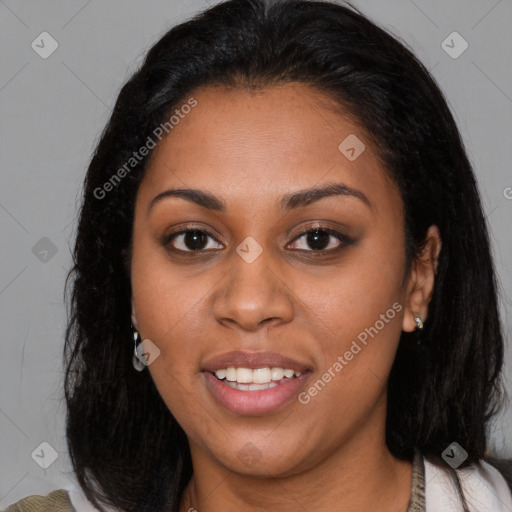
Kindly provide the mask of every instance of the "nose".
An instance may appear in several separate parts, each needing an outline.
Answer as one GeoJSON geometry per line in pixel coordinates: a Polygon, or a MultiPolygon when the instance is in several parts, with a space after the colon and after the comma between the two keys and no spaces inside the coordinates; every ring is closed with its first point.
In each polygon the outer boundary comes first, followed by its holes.
{"type": "Polygon", "coordinates": [[[213,306],[214,315],[218,322],[230,327],[237,326],[241,329],[248,331],[256,331],[270,324],[285,324],[292,320],[294,312],[292,297],[293,293],[283,273],[279,271],[279,264],[271,261],[270,251],[264,251],[252,262],[247,261],[234,251],[227,265],[229,269],[226,278],[221,281],[222,285],[217,291],[213,306]]]}

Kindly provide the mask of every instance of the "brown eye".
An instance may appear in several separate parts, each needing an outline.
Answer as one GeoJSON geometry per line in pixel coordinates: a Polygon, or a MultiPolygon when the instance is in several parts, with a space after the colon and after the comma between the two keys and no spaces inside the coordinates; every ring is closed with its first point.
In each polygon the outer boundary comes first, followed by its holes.
{"type": "Polygon", "coordinates": [[[200,229],[186,229],[166,237],[164,245],[168,246],[171,245],[173,250],[185,252],[193,252],[212,249],[219,248],[211,245],[209,247],[209,239],[216,240],[211,234],[204,230],[200,229]]]}
{"type": "Polygon", "coordinates": [[[305,239],[304,240],[299,247],[292,247],[296,249],[308,251],[325,251],[338,249],[351,242],[351,240],[345,235],[332,229],[319,227],[308,230],[295,239],[293,243],[297,244],[299,240],[305,239]]]}

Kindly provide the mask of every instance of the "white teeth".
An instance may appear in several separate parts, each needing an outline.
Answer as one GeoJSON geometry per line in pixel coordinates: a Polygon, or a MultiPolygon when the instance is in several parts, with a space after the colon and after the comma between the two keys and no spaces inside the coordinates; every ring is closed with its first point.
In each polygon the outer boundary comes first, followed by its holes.
{"type": "Polygon", "coordinates": [[[272,380],[281,380],[284,376],[284,370],[281,368],[277,367],[273,367],[271,370],[272,380]]]}
{"type": "MultiPolygon", "coordinates": [[[[294,377],[298,377],[303,373],[289,369],[285,369],[278,367],[266,367],[255,369],[229,367],[225,369],[220,369],[214,372],[217,378],[221,380],[225,379],[226,383],[235,383],[243,385],[247,384],[254,385],[263,385],[272,384],[272,381],[279,381],[285,378],[290,379],[294,377]]],[[[262,389],[267,389],[267,387],[263,387],[262,389]]]]}
{"type": "Polygon", "coordinates": [[[226,384],[232,388],[243,391],[253,391],[269,389],[277,386],[278,384],[274,382],[270,382],[265,384],[242,384],[235,382],[226,382],[226,384]]]}
{"type": "Polygon", "coordinates": [[[232,367],[228,367],[226,370],[226,380],[228,381],[235,382],[237,378],[237,372],[236,368],[232,367]]]}
{"type": "Polygon", "coordinates": [[[252,376],[253,372],[251,369],[245,368],[238,368],[236,371],[236,377],[237,375],[236,381],[239,383],[251,383],[252,381],[252,376]]]}
{"type": "Polygon", "coordinates": [[[253,373],[252,378],[252,382],[256,384],[263,384],[271,382],[272,378],[271,377],[271,371],[269,368],[265,367],[265,368],[254,369],[252,373],[253,373]]]}
{"type": "Polygon", "coordinates": [[[226,369],[223,369],[216,371],[215,374],[219,379],[223,379],[226,378],[227,371],[226,369]]]}

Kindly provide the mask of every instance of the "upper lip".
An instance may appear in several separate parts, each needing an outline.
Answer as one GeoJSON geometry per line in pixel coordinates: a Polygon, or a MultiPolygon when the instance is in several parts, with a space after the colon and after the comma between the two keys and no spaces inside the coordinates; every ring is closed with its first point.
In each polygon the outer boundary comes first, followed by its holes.
{"type": "Polygon", "coordinates": [[[279,367],[285,369],[290,369],[300,372],[304,372],[311,369],[308,365],[288,357],[273,352],[265,351],[256,352],[240,351],[232,351],[218,355],[208,360],[203,366],[204,371],[212,372],[230,367],[254,369],[268,367],[279,367]]]}

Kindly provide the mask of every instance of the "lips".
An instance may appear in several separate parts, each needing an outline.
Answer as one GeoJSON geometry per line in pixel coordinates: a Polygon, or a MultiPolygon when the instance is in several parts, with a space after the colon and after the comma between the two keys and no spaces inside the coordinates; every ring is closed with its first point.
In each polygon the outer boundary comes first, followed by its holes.
{"type": "Polygon", "coordinates": [[[203,372],[205,385],[216,402],[234,414],[252,416],[269,414],[275,412],[289,404],[296,398],[311,374],[312,370],[309,364],[272,352],[260,352],[232,351],[215,357],[207,361],[203,366],[203,372]],[[241,368],[251,370],[263,368],[283,369],[293,370],[295,374],[294,378],[281,377],[278,382],[273,381],[266,385],[241,385],[215,376],[215,372],[222,371],[226,368],[241,368]]]}
{"type": "Polygon", "coordinates": [[[271,368],[274,367],[286,368],[303,373],[311,369],[310,365],[273,352],[263,351],[259,352],[237,351],[232,351],[212,358],[205,362],[202,369],[205,371],[213,373],[217,370],[230,367],[255,369],[267,367],[271,368]]]}

